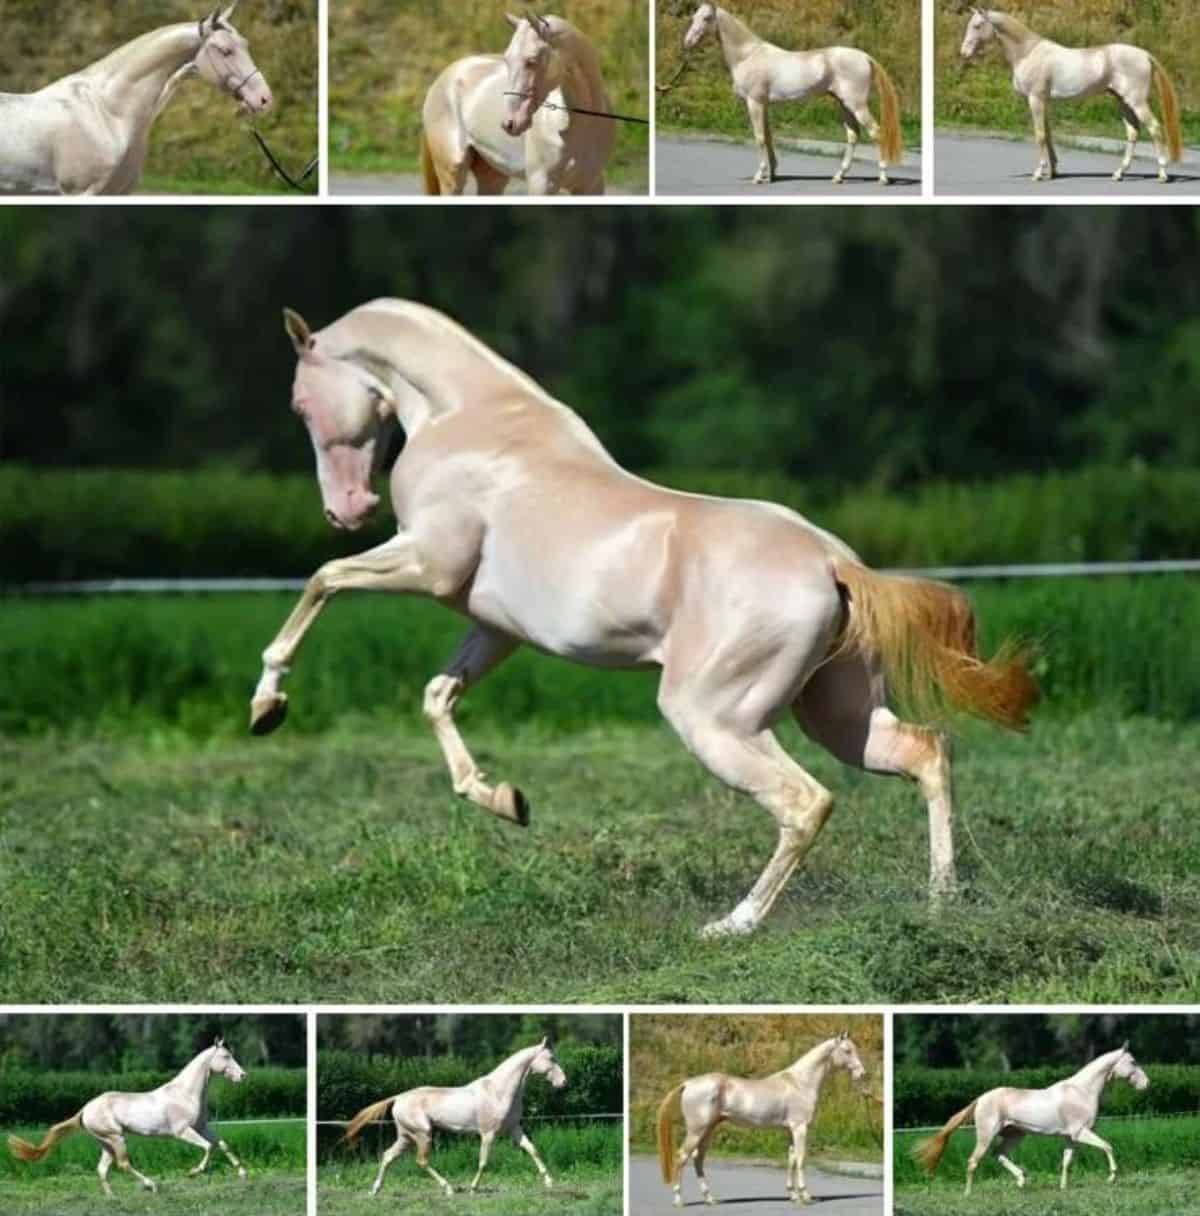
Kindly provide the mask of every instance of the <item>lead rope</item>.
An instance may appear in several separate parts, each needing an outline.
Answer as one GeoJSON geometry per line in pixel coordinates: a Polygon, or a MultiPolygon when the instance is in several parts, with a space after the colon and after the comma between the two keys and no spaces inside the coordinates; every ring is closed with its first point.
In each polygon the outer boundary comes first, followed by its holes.
{"type": "Polygon", "coordinates": [[[880,1129],[876,1131],[875,1122],[870,1115],[871,1108],[869,1104],[873,1102],[883,1107],[883,1099],[870,1092],[865,1085],[856,1087],[860,1095],[867,1104],[868,1112],[867,1123],[873,1137],[879,1145],[883,1147],[882,1124],[882,1116],[880,1120],[880,1129]]]}
{"type": "MultiPolygon", "coordinates": [[[[606,118],[614,120],[649,125],[649,119],[606,112],[597,111],[580,107],[575,107],[553,103],[544,100],[537,108],[543,108],[606,118]]],[[[525,98],[531,98],[532,94],[513,91],[506,91],[504,95],[525,98]]]]}
{"type": "Polygon", "coordinates": [[[675,73],[667,84],[663,85],[656,85],[656,91],[665,93],[673,89],[680,78],[690,65],[690,61],[685,50],[685,52],[679,66],[675,73]]]}

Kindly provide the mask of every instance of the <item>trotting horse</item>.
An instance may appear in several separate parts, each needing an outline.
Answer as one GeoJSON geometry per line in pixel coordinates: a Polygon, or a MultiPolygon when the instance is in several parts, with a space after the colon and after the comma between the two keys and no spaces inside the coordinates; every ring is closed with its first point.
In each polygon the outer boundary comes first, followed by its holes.
{"type": "Polygon", "coordinates": [[[264,113],[272,104],[272,92],[250,56],[246,40],[229,22],[237,1],[222,12],[216,12],[197,22],[166,26],[140,36],[95,63],[30,94],[0,94],[0,193],[33,194],[122,194],[132,192],[140,177],[147,154],[150,128],[185,78],[194,73],[237,100],[244,113],[264,113]]]}
{"type": "Polygon", "coordinates": [[[244,1179],[247,1172],[225,1141],[214,1136],[208,1127],[207,1090],[211,1075],[222,1075],[234,1082],[240,1082],[246,1074],[220,1038],[190,1061],[177,1076],[153,1091],[138,1093],[109,1092],[92,1099],[74,1116],[51,1127],[37,1147],[14,1135],[8,1138],[9,1151],[22,1160],[33,1163],[44,1158],[60,1140],[81,1129],[100,1142],[101,1156],[97,1170],[104,1194],[112,1196],[108,1174],[114,1159],[121,1170],[131,1173],[148,1191],[158,1190],[155,1182],[132,1167],[125,1141],[126,1134],[175,1138],[203,1149],[204,1157],[188,1174],[197,1175],[207,1170],[214,1145],[220,1148],[244,1179]]]}
{"type": "Polygon", "coordinates": [[[1095,1059],[1071,1076],[1047,1088],[1035,1090],[1001,1087],[988,1091],[953,1116],[936,1135],[918,1144],[912,1153],[931,1176],[936,1171],[952,1133],[974,1115],[977,1139],[967,1165],[965,1194],[970,1194],[974,1173],[994,1140],[999,1136],[998,1160],[1015,1178],[1020,1189],[1026,1185],[1026,1173],[1009,1158],[1012,1151],[1025,1134],[1057,1136],[1066,1140],[1062,1160],[1060,1189],[1066,1189],[1069,1168],[1076,1145],[1089,1145],[1103,1150],[1108,1161],[1110,1182],[1115,1181],[1117,1168],[1110,1144],[1092,1130],[1098,1114],[1101,1093],[1111,1078],[1125,1079],[1139,1091],[1148,1088],[1149,1080],[1128,1049],[1128,1043],[1095,1059]]]}
{"type": "Polygon", "coordinates": [[[455,61],[442,71],[425,96],[420,152],[426,194],[463,194],[470,173],[480,194],[502,194],[511,178],[524,178],[530,195],[604,194],[604,171],[615,143],[614,120],[572,112],[567,107],[611,111],[595,48],[575,26],[558,16],[539,17],[531,13],[524,18],[506,15],[514,31],[504,55],[474,55],[455,61]]]}
{"type": "Polygon", "coordinates": [[[840,185],[849,171],[861,130],[879,143],[879,183],[888,184],[887,165],[898,163],[903,151],[895,88],[883,67],[869,54],[849,47],[833,47],[808,51],[786,51],[763,40],[734,15],[710,2],[697,7],[683,41],[686,49],[694,49],[709,33],[715,33],[731,75],[735,94],[745,100],[760,156],[760,165],[752,181],[765,184],[775,179],[777,161],[768,120],[768,105],[770,101],[801,100],[815,94],[828,94],[838,103],[846,134],[846,149],[832,182],[840,185]],[[881,122],[876,122],[867,104],[873,80],[878,91],[881,122]]]}
{"type": "Polygon", "coordinates": [[[389,1108],[397,1130],[397,1140],[384,1152],[370,1195],[378,1194],[389,1166],[410,1144],[416,1147],[417,1163],[451,1196],[454,1187],[428,1163],[434,1129],[481,1135],[479,1166],[469,1190],[476,1191],[496,1136],[505,1135],[530,1156],[547,1188],[553,1187],[553,1180],[521,1124],[524,1089],[530,1075],[544,1075],[553,1087],[560,1090],[568,1081],[554,1054],[547,1038],[540,1043],[517,1051],[486,1075],[463,1087],[421,1087],[384,1099],[361,1110],[349,1124],[342,1140],[353,1143],[366,1125],[382,1118],[389,1108]]]}
{"type": "Polygon", "coordinates": [[[528,824],[528,803],[511,783],[489,784],[459,734],[453,714],[463,694],[524,644],[597,667],[660,669],[658,707],[692,753],[729,786],[752,795],[778,822],[777,849],[748,895],[707,934],[748,933],[760,924],[831,814],[833,796],[782,749],[771,728],[790,712],[810,736],[847,764],[915,780],[928,802],[933,899],[955,887],[949,748],[940,732],[899,720],[886,704],[885,672],[917,706],[930,695],[1014,729],[1021,729],[1038,692],[1022,658],[1008,650],[986,662],[976,654],[974,615],[963,593],[938,583],[873,573],[841,541],[782,506],[681,493],[654,485],[621,469],[580,417],[447,317],[417,303],[384,298],[358,307],[316,334],[290,309],[284,319],[298,358],[292,402],[313,440],[325,515],[336,528],[357,529],[380,502],[370,483],[398,423],[407,439],[390,475],[398,533],[372,550],[322,565],[264,656],[251,707],[251,730],[267,734],[283,721],[288,705],[280,684],[308,630],[334,594],[352,588],[426,595],[470,618],[474,625],[454,656],[425,688],[423,708],[443,751],[455,792],[506,820],[528,824]]]}
{"type": "Polygon", "coordinates": [[[682,1208],[682,1172],[690,1158],[706,1205],[716,1203],[703,1170],[704,1159],[715,1131],[723,1120],[747,1127],[786,1127],[791,1136],[785,1185],[788,1195],[796,1205],[811,1202],[804,1175],[807,1130],[814,1117],[822,1085],[831,1068],[844,1068],[856,1082],[865,1077],[865,1068],[848,1033],[844,1032],[815,1046],[787,1068],[761,1079],[747,1079],[714,1072],[688,1079],[667,1094],[660,1105],[657,1120],[659,1160],[664,1182],[674,1188],[674,1205],[682,1208]],[[678,1151],[672,1152],[672,1118],[674,1098],[678,1095],[687,1135],[678,1151]]]}
{"type": "Polygon", "coordinates": [[[1107,92],[1115,98],[1126,130],[1126,146],[1122,161],[1111,177],[1120,182],[1130,165],[1141,129],[1149,130],[1159,165],[1158,180],[1168,182],[1167,164],[1183,157],[1178,103],[1174,87],[1158,60],[1143,48],[1117,43],[1085,49],[1067,48],[1041,36],[1004,11],[973,8],[960,50],[963,58],[970,61],[993,39],[999,42],[1011,68],[1014,90],[1028,101],[1040,155],[1032,177],[1034,181],[1053,178],[1057,171],[1057,154],[1050,135],[1049,102],[1107,92]],[[1152,83],[1157,87],[1167,139],[1148,102],[1152,83]]]}

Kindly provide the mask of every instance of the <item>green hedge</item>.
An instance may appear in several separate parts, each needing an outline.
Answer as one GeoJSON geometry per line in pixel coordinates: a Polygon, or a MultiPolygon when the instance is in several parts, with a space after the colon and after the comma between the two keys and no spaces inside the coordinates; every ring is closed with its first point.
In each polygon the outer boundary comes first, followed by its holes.
{"type": "MultiPolygon", "coordinates": [[[[13,1069],[0,1072],[0,1126],[51,1124],[71,1116],[97,1095],[108,1091],[137,1092],[152,1090],[165,1083],[173,1074],[151,1071],[108,1073],[80,1071],[60,1072],[31,1072],[13,1069]]],[[[244,1081],[236,1085],[214,1077],[209,1090],[210,1110],[222,1119],[295,1115],[305,1116],[307,1109],[306,1070],[300,1069],[264,1068],[249,1070],[244,1081]]]]}
{"type": "MultiPolygon", "coordinates": [[[[1061,1065],[1008,1071],[959,1069],[905,1069],[897,1071],[894,1081],[894,1126],[898,1128],[940,1125],[983,1093],[997,1087],[1044,1088],[1064,1079],[1071,1071],[1061,1065]]],[[[1105,1088],[1101,1109],[1105,1116],[1136,1114],[1142,1115],[1200,1112],[1200,1066],[1180,1065],[1157,1065],[1142,1063],[1151,1081],[1149,1088],[1139,1092],[1125,1082],[1112,1082],[1105,1088]]]]}
{"type": "MultiPolygon", "coordinates": [[[[324,520],[315,478],[305,475],[274,476],[215,470],[180,473],[45,470],[13,466],[0,468],[0,580],[10,585],[27,581],[144,576],[304,576],[333,556],[359,551],[384,538],[394,527],[385,509],[367,530],[351,535],[335,532],[324,520]]],[[[1193,471],[1095,468],[1067,474],[1010,478],[982,485],[929,484],[908,495],[886,494],[865,488],[824,502],[802,483],[780,477],[650,470],[649,477],[681,489],[778,501],[802,511],[843,538],[873,565],[901,565],[1066,560],[1117,560],[1196,556],[1200,551],[1200,480],[1193,471]]]]}

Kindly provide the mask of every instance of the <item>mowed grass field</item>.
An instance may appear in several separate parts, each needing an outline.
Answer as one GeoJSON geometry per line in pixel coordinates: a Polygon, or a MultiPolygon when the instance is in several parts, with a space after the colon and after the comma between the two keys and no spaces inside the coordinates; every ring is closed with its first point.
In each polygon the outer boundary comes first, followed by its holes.
{"type": "Polygon", "coordinates": [[[379,1197],[372,1200],[368,1193],[375,1176],[381,1151],[395,1140],[392,1128],[369,1128],[356,1149],[335,1151],[317,1170],[320,1216],[366,1213],[385,1203],[389,1212],[418,1215],[459,1212],[464,1202],[483,1216],[549,1216],[560,1212],[578,1216],[616,1216],[623,1211],[623,1173],[622,1124],[617,1120],[588,1123],[527,1122],[526,1129],[554,1180],[553,1188],[545,1188],[528,1156],[505,1139],[495,1142],[477,1195],[463,1196],[478,1167],[479,1139],[473,1136],[438,1135],[429,1162],[456,1190],[456,1196],[447,1198],[436,1183],[417,1166],[411,1149],[390,1167],[379,1197]]]}
{"type": "MultiPolygon", "coordinates": [[[[5,1216],[91,1216],[103,1207],[104,1212],[173,1216],[221,1216],[245,1213],[249,1216],[302,1216],[305,1211],[306,1128],[302,1122],[253,1126],[215,1125],[248,1169],[249,1177],[243,1180],[216,1149],[206,1176],[191,1178],[186,1173],[200,1160],[200,1150],[171,1140],[130,1136],[127,1142],[133,1166],[159,1184],[156,1196],[114,1168],[109,1175],[115,1197],[104,1200],[96,1172],[100,1148],[90,1136],[77,1133],[59,1144],[44,1161],[34,1164],[17,1162],[6,1150],[0,1154],[0,1185],[5,1216]]],[[[45,1126],[2,1129],[5,1136],[15,1133],[37,1144],[46,1132],[45,1126]]]]}
{"type": "MultiPolygon", "coordinates": [[[[911,148],[920,144],[920,0],[858,0],[853,5],[840,0],[809,0],[801,6],[790,0],[743,0],[724,6],[761,37],[787,50],[811,50],[836,45],[856,47],[871,54],[884,66],[898,91],[905,144],[911,148]]],[[[733,93],[728,69],[716,39],[711,37],[687,55],[688,67],[671,90],[657,94],[656,115],[659,130],[726,134],[749,141],[753,138],[744,102],[733,93]]],[[[774,104],[769,113],[774,133],[785,137],[845,140],[839,109],[830,98],[817,96],[802,102],[774,104]]],[[[658,86],[667,85],[675,78],[684,57],[683,39],[698,5],[695,0],[656,0],[656,69],[658,86]]],[[[873,88],[868,104],[878,119],[879,99],[873,88]]]]}
{"type": "MultiPolygon", "coordinates": [[[[1200,1117],[1127,1120],[1099,1118],[1095,1131],[1112,1144],[1119,1170],[1116,1184],[1107,1183],[1107,1165],[1102,1151],[1082,1146],[1076,1148],[1066,1194],[1058,1191],[1063,1141],[1044,1137],[1026,1137],[1014,1151],[1011,1158],[1027,1172],[1027,1187],[1020,1191],[992,1153],[979,1166],[969,1208],[983,1216],[1022,1216],[1034,1209],[1049,1216],[1183,1216],[1200,1211],[1194,1172],[1200,1161],[1200,1117]]],[[[946,1216],[964,1211],[962,1192],[966,1161],[975,1141],[973,1128],[954,1133],[932,1184],[910,1157],[910,1149],[929,1133],[898,1131],[895,1137],[895,1210],[898,1216],[946,1216]]]]}
{"type": "MultiPolygon", "coordinates": [[[[1184,143],[1194,146],[1200,142],[1200,25],[1200,8],[1190,0],[1151,0],[1133,5],[1124,0],[1029,0],[1000,6],[1038,33],[1065,46],[1084,47],[1117,42],[1142,46],[1158,58],[1173,82],[1179,98],[1184,143]]],[[[960,51],[971,11],[954,0],[939,0],[935,10],[935,121],[939,127],[979,128],[1033,137],[1027,102],[1012,87],[1011,72],[1000,46],[990,43],[970,65],[963,62],[960,51]]],[[[1103,93],[1089,98],[1055,103],[1051,110],[1051,125],[1056,132],[1124,139],[1124,129],[1113,98],[1103,93]]],[[[1162,110],[1156,91],[1150,103],[1161,122],[1162,110]]]]}
{"type": "MultiPolygon", "coordinates": [[[[417,172],[422,107],[426,92],[441,71],[456,59],[477,53],[502,54],[513,32],[505,17],[505,7],[488,0],[425,0],[400,6],[384,0],[338,0],[330,15],[329,121],[331,163],[336,172],[417,172]]],[[[601,71],[615,112],[638,117],[649,117],[649,37],[646,6],[642,0],[561,0],[538,13],[554,13],[572,22],[590,39],[601,57],[601,71]]],[[[607,179],[637,193],[648,188],[648,127],[617,122],[617,142],[607,179]]]]}

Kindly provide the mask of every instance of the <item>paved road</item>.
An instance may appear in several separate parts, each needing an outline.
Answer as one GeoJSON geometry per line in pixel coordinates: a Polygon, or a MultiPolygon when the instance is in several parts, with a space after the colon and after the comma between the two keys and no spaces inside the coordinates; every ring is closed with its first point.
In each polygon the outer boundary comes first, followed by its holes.
{"type": "MultiPolygon", "coordinates": [[[[396,196],[423,196],[423,187],[419,175],[390,174],[346,175],[336,173],[330,175],[329,190],[331,195],[396,196]]],[[[628,188],[607,184],[606,196],[625,196],[635,193],[628,188]]],[[[505,197],[525,196],[524,183],[518,181],[511,184],[505,197]]],[[[467,193],[474,194],[474,185],[471,181],[467,193]]]]}
{"type": "Polygon", "coordinates": [[[787,146],[782,141],[776,140],[779,178],[768,185],[755,185],[752,180],[758,166],[758,152],[752,143],[658,136],[656,140],[656,194],[661,195],[744,195],[763,196],[796,195],[829,195],[836,199],[847,195],[920,194],[920,152],[906,151],[900,168],[892,171],[893,185],[887,189],[878,185],[874,146],[862,142],[850,174],[842,186],[834,186],[830,180],[837,167],[837,157],[787,146]]]}
{"type": "Polygon", "coordinates": [[[1033,182],[1030,177],[1038,155],[1032,137],[1021,141],[983,136],[967,136],[940,132],[935,136],[934,151],[935,195],[1017,195],[1037,198],[1095,194],[1115,201],[1137,195],[1166,198],[1200,194],[1200,151],[1186,148],[1183,162],[1169,168],[1174,180],[1166,184],[1157,182],[1157,165],[1149,145],[1143,141],[1124,181],[1117,183],[1110,178],[1119,161],[1121,141],[1094,141],[1096,148],[1072,147],[1058,139],[1059,175],[1052,181],[1033,182]]]}
{"type": "MultiPolygon", "coordinates": [[[[824,1173],[809,1166],[805,1170],[807,1187],[816,1202],[804,1209],[797,1209],[785,1196],[783,1162],[778,1166],[744,1165],[721,1161],[710,1157],[706,1163],[706,1173],[718,1204],[714,1209],[705,1208],[690,1165],[685,1175],[683,1192],[686,1208],[697,1215],[711,1210],[715,1216],[792,1216],[801,1210],[827,1216],[883,1216],[883,1184],[881,1179],[850,1177],[824,1173]]],[[[658,1164],[655,1158],[634,1156],[630,1159],[629,1216],[671,1216],[678,1211],[672,1204],[672,1190],[662,1183],[658,1164]]]]}

